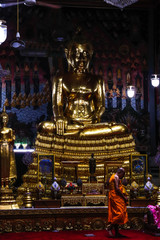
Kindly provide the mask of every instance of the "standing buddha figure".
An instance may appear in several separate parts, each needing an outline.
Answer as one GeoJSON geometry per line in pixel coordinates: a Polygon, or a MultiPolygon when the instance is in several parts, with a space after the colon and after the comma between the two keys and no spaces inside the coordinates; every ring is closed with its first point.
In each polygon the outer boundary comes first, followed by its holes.
{"type": "Polygon", "coordinates": [[[9,188],[9,184],[10,180],[16,178],[16,168],[15,159],[14,155],[13,148],[15,137],[15,136],[12,129],[7,127],[8,119],[9,121],[8,115],[5,110],[5,107],[3,107],[3,110],[0,116],[1,125],[0,130],[0,175],[1,185],[1,189],[8,188],[9,188]]]}

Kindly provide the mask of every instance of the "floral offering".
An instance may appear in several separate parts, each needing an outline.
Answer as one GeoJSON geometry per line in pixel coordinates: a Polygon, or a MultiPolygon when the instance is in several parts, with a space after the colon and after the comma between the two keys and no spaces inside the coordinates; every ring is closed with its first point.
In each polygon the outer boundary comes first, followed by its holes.
{"type": "Polygon", "coordinates": [[[67,185],[67,189],[70,191],[73,191],[75,188],[75,184],[73,184],[72,182],[67,185]]]}

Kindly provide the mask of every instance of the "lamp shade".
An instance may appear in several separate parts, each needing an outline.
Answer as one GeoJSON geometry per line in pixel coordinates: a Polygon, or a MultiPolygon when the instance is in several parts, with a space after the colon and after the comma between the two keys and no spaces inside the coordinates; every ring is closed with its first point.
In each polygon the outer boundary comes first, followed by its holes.
{"type": "Polygon", "coordinates": [[[20,34],[18,31],[16,34],[16,40],[15,40],[11,42],[10,46],[16,49],[22,50],[21,49],[25,48],[25,42],[21,40],[20,39],[20,34]]]}
{"type": "Polygon", "coordinates": [[[127,91],[127,96],[130,98],[134,97],[135,93],[135,87],[133,86],[128,86],[127,91]]]}
{"type": "Polygon", "coordinates": [[[153,87],[158,87],[159,85],[159,81],[160,79],[158,75],[156,74],[152,74],[151,77],[151,83],[153,87]]]}
{"type": "Polygon", "coordinates": [[[6,40],[7,36],[7,25],[4,23],[7,23],[3,20],[0,20],[0,45],[6,40]]]}

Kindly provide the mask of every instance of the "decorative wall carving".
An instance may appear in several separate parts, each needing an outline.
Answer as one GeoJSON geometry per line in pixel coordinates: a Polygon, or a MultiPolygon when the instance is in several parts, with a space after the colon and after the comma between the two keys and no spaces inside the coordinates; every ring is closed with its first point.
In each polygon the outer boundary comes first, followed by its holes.
{"type": "MultiPolygon", "coordinates": [[[[87,230],[91,229],[98,230],[105,229],[107,224],[107,217],[108,207],[85,207],[83,208],[73,207],[61,208],[36,209],[29,209],[7,210],[0,210],[0,233],[7,232],[28,232],[33,231],[37,232],[42,231],[65,230],[87,230]]],[[[143,229],[144,222],[143,221],[144,214],[147,212],[147,208],[143,207],[139,208],[128,207],[129,223],[122,227],[127,228],[132,228],[138,230],[143,229]]]]}

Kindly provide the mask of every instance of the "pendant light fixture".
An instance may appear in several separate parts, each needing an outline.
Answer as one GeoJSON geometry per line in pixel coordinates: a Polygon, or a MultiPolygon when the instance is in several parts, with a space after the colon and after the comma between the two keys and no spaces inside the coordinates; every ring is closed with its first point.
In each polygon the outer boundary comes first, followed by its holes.
{"type": "Polygon", "coordinates": [[[152,74],[151,77],[151,83],[153,87],[158,87],[160,82],[160,76],[157,74],[152,74]]]}
{"type": "Polygon", "coordinates": [[[19,0],[17,0],[17,27],[16,40],[12,41],[10,45],[12,45],[10,46],[16,49],[20,49],[20,50],[24,48],[25,48],[25,44],[24,41],[20,40],[19,25],[19,0]]]}
{"type": "Polygon", "coordinates": [[[5,21],[4,20],[0,20],[0,45],[6,40],[7,36],[7,26],[5,21]]]}
{"type": "Polygon", "coordinates": [[[130,85],[130,86],[127,87],[127,95],[129,98],[133,98],[135,94],[135,87],[130,85]]]}

